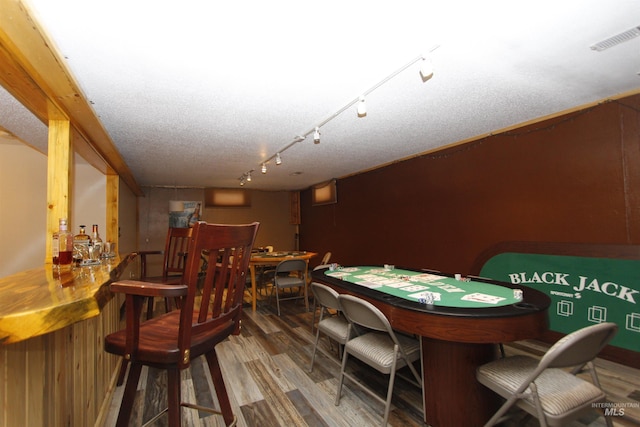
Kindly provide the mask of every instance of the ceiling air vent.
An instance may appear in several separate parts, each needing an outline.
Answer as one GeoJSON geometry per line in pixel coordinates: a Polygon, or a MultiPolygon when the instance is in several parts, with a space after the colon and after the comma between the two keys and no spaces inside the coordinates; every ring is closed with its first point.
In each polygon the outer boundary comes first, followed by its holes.
{"type": "Polygon", "coordinates": [[[640,36],[640,26],[636,26],[636,27],[601,41],[590,46],[591,49],[597,51],[602,51],[632,39],[636,37],[640,36]]]}

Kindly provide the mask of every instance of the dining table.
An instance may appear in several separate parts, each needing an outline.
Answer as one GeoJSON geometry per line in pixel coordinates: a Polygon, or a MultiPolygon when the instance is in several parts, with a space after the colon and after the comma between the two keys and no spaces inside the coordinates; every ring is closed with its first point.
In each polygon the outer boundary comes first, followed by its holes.
{"type": "MultiPolygon", "coordinates": [[[[251,287],[252,309],[255,313],[257,302],[257,292],[256,271],[256,267],[261,266],[276,266],[282,261],[294,259],[301,259],[305,261],[308,267],[309,260],[317,255],[317,253],[308,251],[301,251],[294,250],[290,251],[253,252],[251,257],[249,265],[251,281],[251,287]]],[[[309,304],[307,300],[305,304],[309,304]]]]}

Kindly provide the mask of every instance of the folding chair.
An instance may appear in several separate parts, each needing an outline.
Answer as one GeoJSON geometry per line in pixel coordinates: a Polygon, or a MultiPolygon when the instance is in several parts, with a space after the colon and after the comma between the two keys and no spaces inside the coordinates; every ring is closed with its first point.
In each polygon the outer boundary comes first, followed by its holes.
{"type": "MultiPolygon", "coordinates": [[[[584,413],[593,409],[593,404],[606,401],[606,395],[601,388],[593,361],[601,350],[605,347],[617,332],[617,325],[613,323],[602,323],[580,329],[566,336],[554,344],[539,361],[533,357],[521,355],[512,356],[496,360],[479,367],[476,374],[478,381],[507,400],[484,426],[492,426],[501,422],[511,416],[507,412],[515,406],[538,418],[541,426],[560,426],[578,418],[584,413]],[[590,371],[592,383],[579,378],[575,375],[584,370],[590,371]],[[573,368],[570,372],[561,368],[573,368]]],[[[612,427],[611,419],[605,417],[607,426],[612,427]]]]}

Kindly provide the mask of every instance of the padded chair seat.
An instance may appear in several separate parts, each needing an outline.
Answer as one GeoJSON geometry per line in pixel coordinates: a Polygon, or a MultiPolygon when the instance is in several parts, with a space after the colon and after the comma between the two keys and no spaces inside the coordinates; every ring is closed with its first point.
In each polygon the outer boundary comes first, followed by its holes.
{"type": "MultiPolygon", "coordinates": [[[[393,365],[394,349],[394,343],[387,333],[379,332],[370,332],[354,338],[348,341],[346,345],[346,351],[355,356],[359,359],[372,366],[376,366],[382,373],[390,373],[393,365]]],[[[418,341],[400,334],[396,334],[397,338],[400,344],[404,349],[408,359],[411,361],[417,360],[420,355],[420,347],[418,341]]]]}
{"type": "MultiPolygon", "coordinates": [[[[540,400],[544,411],[553,416],[557,416],[573,411],[577,408],[588,406],[593,402],[605,400],[605,394],[597,387],[591,383],[583,380],[563,370],[556,368],[551,368],[542,372],[535,381],[540,396],[540,400]]],[[[537,367],[539,363],[537,359],[526,356],[513,356],[511,357],[497,360],[484,365],[478,368],[478,379],[482,384],[487,385],[503,397],[510,397],[537,367]]],[[[524,398],[529,404],[534,405],[532,394],[524,398]]]]}
{"type": "Polygon", "coordinates": [[[305,284],[304,280],[298,277],[288,276],[282,276],[284,277],[280,277],[276,280],[278,281],[277,286],[280,288],[304,286],[305,284]]]}
{"type": "Polygon", "coordinates": [[[280,301],[299,299],[304,299],[306,311],[308,308],[308,295],[307,272],[308,265],[306,261],[301,259],[294,258],[282,261],[276,266],[270,298],[275,292],[276,298],[278,316],[280,316],[280,301]],[[279,290],[284,289],[292,288],[299,287],[300,291],[297,296],[281,297],[279,290]]]}
{"type": "Polygon", "coordinates": [[[326,335],[341,343],[348,341],[349,329],[349,325],[348,321],[344,317],[338,316],[328,317],[323,319],[318,325],[319,330],[326,335]]]}

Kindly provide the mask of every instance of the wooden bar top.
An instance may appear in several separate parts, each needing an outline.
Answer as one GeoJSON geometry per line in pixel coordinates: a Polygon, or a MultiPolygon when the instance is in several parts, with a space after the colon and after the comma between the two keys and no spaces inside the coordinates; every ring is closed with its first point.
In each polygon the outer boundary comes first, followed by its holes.
{"type": "Polygon", "coordinates": [[[117,280],[129,263],[136,257],[136,252],[121,258],[104,259],[100,265],[91,266],[58,268],[50,264],[37,268],[14,274],[0,279],[0,343],[5,344],[14,343],[61,329],[76,322],[99,315],[100,311],[113,296],[109,288],[110,283],[117,280]]]}

